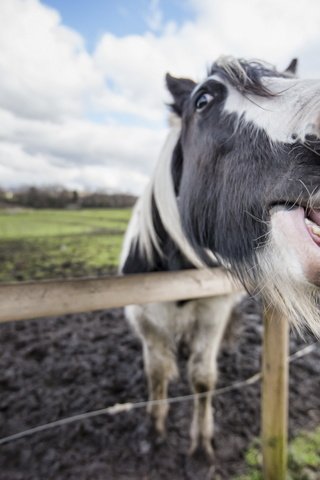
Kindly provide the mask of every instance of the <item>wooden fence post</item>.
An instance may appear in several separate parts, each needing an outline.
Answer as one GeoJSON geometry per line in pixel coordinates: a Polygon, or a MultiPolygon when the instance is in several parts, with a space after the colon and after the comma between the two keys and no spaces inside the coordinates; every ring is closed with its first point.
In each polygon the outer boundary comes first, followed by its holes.
{"type": "Polygon", "coordinates": [[[287,441],[288,419],[288,342],[289,332],[288,321],[279,312],[272,308],[267,308],[264,313],[264,331],[263,350],[262,373],[263,377],[262,390],[262,441],[263,463],[264,480],[286,480],[287,476],[287,441]]]}

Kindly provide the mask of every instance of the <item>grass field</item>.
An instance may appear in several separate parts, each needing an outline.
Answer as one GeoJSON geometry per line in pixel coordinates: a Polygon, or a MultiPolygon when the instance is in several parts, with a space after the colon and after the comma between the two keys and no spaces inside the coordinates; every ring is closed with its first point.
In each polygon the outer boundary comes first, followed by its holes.
{"type": "Polygon", "coordinates": [[[63,210],[0,210],[0,282],[37,279],[76,277],[90,275],[100,275],[114,272],[117,268],[123,235],[131,213],[131,209],[104,209],[71,211],[63,210]]]}
{"type": "MultiPolygon", "coordinates": [[[[320,464],[320,428],[318,428],[313,432],[302,432],[289,443],[288,454],[288,471],[287,480],[319,480],[320,464]]],[[[262,469],[262,457],[259,442],[257,442],[258,444],[254,446],[247,452],[245,457],[248,468],[248,473],[235,478],[232,480],[263,480],[262,469]]]]}

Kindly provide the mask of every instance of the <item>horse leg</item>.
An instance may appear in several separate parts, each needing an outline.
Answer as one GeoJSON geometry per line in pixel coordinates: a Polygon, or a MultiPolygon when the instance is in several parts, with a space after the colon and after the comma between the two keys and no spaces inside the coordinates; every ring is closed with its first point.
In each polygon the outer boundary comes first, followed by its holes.
{"type": "Polygon", "coordinates": [[[194,452],[198,446],[203,448],[212,459],[214,453],[211,442],[213,437],[214,429],[212,399],[212,391],[214,390],[217,379],[217,358],[220,346],[228,321],[234,301],[231,296],[225,296],[207,300],[199,300],[197,308],[197,320],[191,344],[191,353],[188,366],[189,379],[194,393],[199,395],[195,396],[194,405],[194,410],[190,433],[191,441],[190,453],[194,452]]]}
{"type": "Polygon", "coordinates": [[[167,395],[169,382],[175,378],[178,373],[174,353],[166,341],[158,338],[151,338],[149,337],[144,344],[144,358],[145,368],[148,380],[149,392],[149,400],[153,403],[149,403],[147,410],[153,419],[156,430],[162,437],[165,433],[165,424],[169,407],[167,400],[167,395]]]}
{"type": "Polygon", "coordinates": [[[147,411],[151,415],[156,430],[161,436],[165,436],[165,424],[169,408],[167,400],[168,383],[178,375],[175,354],[175,345],[173,340],[173,336],[168,328],[171,321],[167,322],[168,314],[163,304],[153,304],[135,308],[136,315],[133,322],[132,314],[130,320],[139,336],[142,342],[143,347],[144,367],[148,382],[149,399],[152,403],[148,404],[147,411]]]}

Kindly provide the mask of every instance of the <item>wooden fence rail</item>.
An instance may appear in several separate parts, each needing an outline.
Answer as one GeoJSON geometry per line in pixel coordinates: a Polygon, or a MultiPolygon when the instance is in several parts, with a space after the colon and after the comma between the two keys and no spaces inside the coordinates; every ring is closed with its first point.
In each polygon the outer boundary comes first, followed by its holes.
{"type": "Polygon", "coordinates": [[[218,268],[213,269],[195,270],[187,270],[176,272],[164,272],[110,277],[34,282],[13,283],[0,285],[0,322],[4,322],[22,319],[28,319],[112,308],[128,305],[206,297],[227,294],[243,288],[226,275],[225,270],[218,268]]]}
{"type": "MultiPolygon", "coordinates": [[[[198,270],[188,270],[176,272],[164,272],[113,277],[5,284],[0,285],[0,322],[29,319],[98,310],[136,304],[199,298],[222,295],[241,290],[243,287],[235,282],[222,268],[198,270]]],[[[288,386],[287,363],[287,339],[288,335],[287,322],[273,309],[268,309],[265,320],[263,367],[262,435],[264,480],[285,480],[287,459],[287,396],[288,386]]]]}

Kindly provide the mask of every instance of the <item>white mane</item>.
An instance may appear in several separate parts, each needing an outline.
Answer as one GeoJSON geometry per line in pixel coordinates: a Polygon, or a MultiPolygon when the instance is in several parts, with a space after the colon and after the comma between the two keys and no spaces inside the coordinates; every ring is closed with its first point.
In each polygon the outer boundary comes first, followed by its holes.
{"type": "Polygon", "coordinates": [[[154,250],[163,255],[152,217],[152,196],[156,205],[162,223],[164,228],[186,258],[196,267],[204,267],[204,264],[187,240],[182,230],[177,200],[175,193],[171,170],[171,164],[172,154],[179,138],[181,127],[180,119],[173,114],[170,119],[170,130],[163,148],[153,176],[150,181],[143,194],[136,203],[125,237],[121,258],[121,266],[123,265],[128,255],[132,242],[136,242],[142,255],[146,256],[148,262],[152,265],[154,259],[153,254],[154,250]]]}

